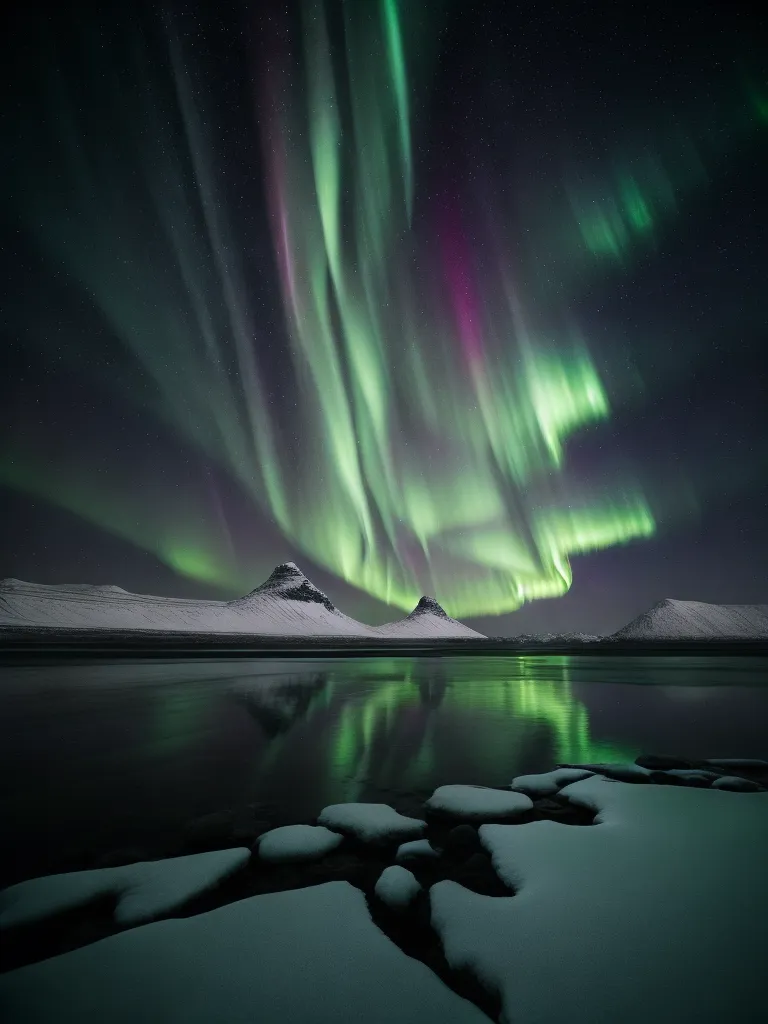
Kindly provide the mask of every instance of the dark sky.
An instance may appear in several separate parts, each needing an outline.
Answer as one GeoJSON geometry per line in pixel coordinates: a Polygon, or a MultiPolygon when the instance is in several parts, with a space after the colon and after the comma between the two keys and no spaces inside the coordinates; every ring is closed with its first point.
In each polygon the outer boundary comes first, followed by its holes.
{"type": "Polygon", "coordinates": [[[374,623],[397,617],[424,590],[483,632],[613,631],[662,597],[729,603],[768,603],[768,401],[766,397],[768,242],[768,34],[757,4],[554,4],[269,0],[262,4],[113,4],[100,14],[76,4],[18,6],[2,29],[2,64],[10,72],[2,105],[2,371],[0,375],[0,575],[47,583],[112,583],[136,592],[228,598],[259,584],[279,561],[292,559],[347,613],[374,623]]]}

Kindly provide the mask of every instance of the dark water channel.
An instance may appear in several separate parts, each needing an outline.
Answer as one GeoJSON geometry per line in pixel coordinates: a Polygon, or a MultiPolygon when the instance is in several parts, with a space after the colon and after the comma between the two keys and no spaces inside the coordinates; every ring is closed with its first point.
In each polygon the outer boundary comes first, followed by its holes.
{"type": "Polygon", "coordinates": [[[504,786],[517,774],[547,770],[559,762],[632,760],[641,752],[674,753],[693,758],[738,756],[768,758],[768,659],[755,657],[554,657],[537,655],[528,657],[351,658],[92,662],[0,667],[0,822],[2,826],[0,886],[41,873],[95,865],[112,850],[135,847],[151,857],[181,853],[188,822],[213,812],[255,805],[273,824],[312,820],[325,804],[356,800],[385,802],[412,814],[437,785],[453,782],[504,786]]]}

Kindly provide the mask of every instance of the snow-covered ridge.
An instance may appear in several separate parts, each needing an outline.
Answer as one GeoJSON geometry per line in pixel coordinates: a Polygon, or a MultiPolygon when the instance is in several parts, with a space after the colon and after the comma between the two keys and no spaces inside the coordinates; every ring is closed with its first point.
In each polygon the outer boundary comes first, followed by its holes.
{"type": "Polygon", "coordinates": [[[40,585],[13,579],[0,580],[0,626],[157,631],[162,632],[223,633],[270,636],[315,636],[424,639],[454,637],[483,637],[476,632],[450,618],[433,598],[422,598],[414,611],[403,620],[378,627],[368,626],[340,612],[322,591],[313,585],[293,562],[277,566],[266,581],[246,596],[225,602],[174,598],[130,593],[119,587],[107,585],[40,585]]]}
{"type": "Polygon", "coordinates": [[[722,605],[700,602],[665,599],[635,619],[612,636],[616,640],[692,640],[722,639],[735,640],[768,639],[768,605],[722,605]]]}

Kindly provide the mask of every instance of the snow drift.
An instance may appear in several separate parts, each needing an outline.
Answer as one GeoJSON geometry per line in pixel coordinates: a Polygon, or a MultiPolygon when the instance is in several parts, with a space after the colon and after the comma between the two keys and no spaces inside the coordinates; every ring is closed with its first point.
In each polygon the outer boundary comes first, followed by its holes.
{"type": "Polygon", "coordinates": [[[665,599],[612,635],[615,640],[745,640],[768,639],[768,605],[722,605],[691,601],[665,599]]]}
{"type": "Polygon", "coordinates": [[[403,620],[380,627],[372,627],[357,621],[338,610],[324,593],[312,584],[293,562],[277,566],[265,583],[246,596],[229,601],[207,601],[134,594],[115,586],[67,585],[41,585],[10,579],[0,581],[0,627],[32,627],[127,630],[161,632],[216,633],[270,636],[306,636],[421,639],[483,636],[452,619],[431,598],[422,598],[415,610],[403,620]]]}

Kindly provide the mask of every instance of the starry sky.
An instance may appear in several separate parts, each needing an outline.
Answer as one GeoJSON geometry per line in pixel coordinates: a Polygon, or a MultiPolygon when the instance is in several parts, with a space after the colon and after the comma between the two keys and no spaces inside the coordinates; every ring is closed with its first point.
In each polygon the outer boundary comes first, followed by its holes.
{"type": "Polygon", "coordinates": [[[453,614],[491,635],[552,631],[612,632],[662,597],[730,603],[768,602],[767,222],[768,68],[766,19],[747,3],[664,4],[459,2],[455,0],[303,0],[160,5],[132,0],[95,13],[92,5],[19,5],[2,31],[3,65],[9,72],[2,101],[0,461],[0,575],[47,583],[113,583],[132,591],[225,599],[252,590],[281,561],[292,560],[347,613],[374,624],[398,617],[428,592],[453,614]]]}

